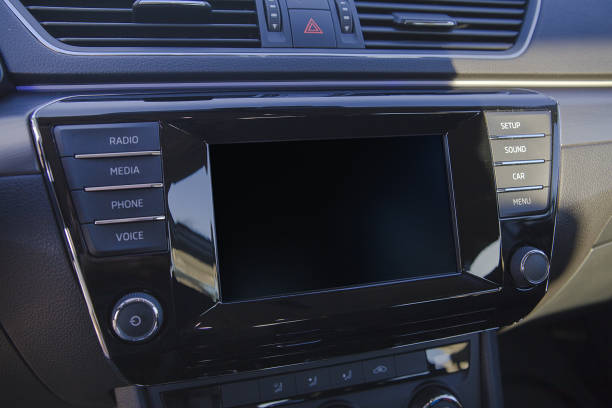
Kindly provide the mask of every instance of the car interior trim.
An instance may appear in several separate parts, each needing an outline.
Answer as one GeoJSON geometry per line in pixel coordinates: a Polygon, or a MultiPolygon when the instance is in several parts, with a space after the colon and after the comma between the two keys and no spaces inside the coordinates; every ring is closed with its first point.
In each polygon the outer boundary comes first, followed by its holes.
{"type": "Polygon", "coordinates": [[[181,56],[199,55],[214,56],[248,56],[263,57],[286,56],[310,56],[314,57],[329,56],[372,58],[410,59],[421,58],[436,58],[489,59],[511,59],[522,55],[530,45],[541,10],[541,0],[535,0],[534,11],[526,37],[520,47],[514,51],[502,54],[486,53],[474,53],[468,52],[455,54],[451,53],[394,53],[375,52],[365,49],[363,53],[346,53],[341,50],[337,53],[323,52],[272,52],[266,51],[258,52],[254,51],[246,52],[238,51],[234,52],[196,51],[128,51],[76,51],[52,44],[28,19],[10,0],[3,0],[7,6],[38,41],[51,51],[63,54],[77,56],[181,56]]]}
{"type": "MultiPolygon", "coordinates": [[[[111,362],[108,348],[104,339],[100,325],[96,316],[92,299],[88,289],[86,285],[82,270],[79,263],[76,249],[70,232],[66,224],[60,211],[56,211],[56,215],[63,231],[65,240],[68,248],[68,252],[73,269],[75,273],[83,296],[85,301],[90,318],[104,357],[111,362]]],[[[54,179],[49,164],[46,159],[44,151],[42,147],[42,136],[38,127],[37,119],[37,115],[40,110],[64,98],[61,98],[51,101],[37,108],[32,114],[30,118],[30,124],[35,141],[35,145],[41,165],[46,170],[45,173],[48,185],[55,208],[59,206],[56,196],[54,186],[54,179]]]]}
{"type": "Polygon", "coordinates": [[[103,153],[74,154],[74,158],[79,159],[85,159],[106,158],[129,157],[142,156],[158,156],[162,153],[159,151],[141,151],[139,152],[125,152],[103,153]]]}

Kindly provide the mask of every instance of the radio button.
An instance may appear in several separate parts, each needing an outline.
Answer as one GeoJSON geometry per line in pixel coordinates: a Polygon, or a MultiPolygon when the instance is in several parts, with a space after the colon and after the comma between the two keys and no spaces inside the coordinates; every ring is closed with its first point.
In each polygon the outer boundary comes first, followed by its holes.
{"type": "Polygon", "coordinates": [[[524,191],[498,193],[498,201],[500,216],[503,217],[513,217],[537,213],[545,211],[549,205],[549,188],[546,187],[541,189],[524,191]]]}
{"type": "Polygon", "coordinates": [[[498,139],[490,141],[493,160],[495,163],[506,162],[532,160],[550,160],[551,156],[551,136],[530,138],[520,138],[498,139]]]}
{"type": "Polygon", "coordinates": [[[142,222],[100,225],[88,224],[82,226],[86,242],[90,253],[97,256],[103,256],[134,253],[160,251],[164,251],[168,249],[166,233],[166,225],[165,221],[154,221],[150,222],[142,222]]]}
{"type": "Polygon", "coordinates": [[[162,182],[162,169],[160,156],[138,156],[134,157],[127,157],[96,159],[86,159],[64,158],[62,160],[69,186],[71,190],[81,189],[85,187],[108,186],[138,184],[157,183],[162,182]]]}
{"type": "Polygon", "coordinates": [[[544,162],[546,163],[535,164],[519,165],[497,166],[494,168],[497,186],[498,189],[508,188],[512,188],[530,186],[542,186],[546,187],[550,185],[550,162],[544,162]]]}
{"type": "Polygon", "coordinates": [[[77,125],[55,126],[54,131],[59,152],[61,156],[72,156],[79,154],[109,153],[147,151],[160,151],[159,126],[157,122],[142,123],[99,124],[85,125],[77,125]]]}
{"type": "Polygon", "coordinates": [[[144,189],[91,192],[79,191],[73,191],[72,195],[80,222],[83,223],[91,223],[97,220],[103,220],[140,217],[161,215],[165,214],[163,192],[163,188],[150,188],[144,189]]]}
{"type": "Polygon", "coordinates": [[[550,112],[484,112],[485,118],[487,124],[488,132],[491,137],[499,136],[518,135],[533,135],[538,134],[551,135],[551,117],[550,112]]]}

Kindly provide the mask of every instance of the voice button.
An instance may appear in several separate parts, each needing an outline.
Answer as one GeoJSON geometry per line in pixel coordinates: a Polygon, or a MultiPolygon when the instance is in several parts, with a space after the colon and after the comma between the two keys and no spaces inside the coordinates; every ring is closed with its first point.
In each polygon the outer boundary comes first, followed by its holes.
{"type": "Polygon", "coordinates": [[[116,255],[128,253],[135,253],[159,251],[163,251],[167,250],[166,224],[165,221],[153,221],[149,222],[141,222],[99,225],[93,224],[87,224],[82,226],[86,242],[90,253],[96,256],[101,256],[116,255]]]}

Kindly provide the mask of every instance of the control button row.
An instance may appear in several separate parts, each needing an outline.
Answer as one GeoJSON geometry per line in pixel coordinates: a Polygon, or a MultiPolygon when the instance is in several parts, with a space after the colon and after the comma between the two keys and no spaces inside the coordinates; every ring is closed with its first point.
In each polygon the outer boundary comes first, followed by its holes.
{"type": "Polygon", "coordinates": [[[273,32],[280,32],[282,28],[282,21],[280,7],[278,0],[264,0],[265,7],[265,11],[267,23],[268,31],[273,32]]]}
{"type": "Polygon", "coordinates": [[[265,401],[272,401],[336,388],[340,388],[386,380],[392,378],[425,375],[429,373],[425,352],[421,351],[401,355],[384,357],[365,361],[315,369],[297,373],[268,377],[263,379],[223,385],[222,389],[223,407],[230,407],[265,401]]]}
{"type": "Polygon", "coordinates": [[[353,18],[348,1],[349,0],[335,0],[337,10],[341,28],[341,32],[345,34],[352,33],[353,31],[353,18]]]}

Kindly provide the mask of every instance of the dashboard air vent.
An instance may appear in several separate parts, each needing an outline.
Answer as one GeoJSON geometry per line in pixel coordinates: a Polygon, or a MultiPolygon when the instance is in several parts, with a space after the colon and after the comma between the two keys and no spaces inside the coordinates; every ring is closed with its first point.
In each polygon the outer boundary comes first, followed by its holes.
{"type": "Polygon", "coordinates": [[[375,49],[443,50],[488,51],[502,51],[510,49],[515,44],[523,26],[528,0],[355,0],[363,32],[366,48],[375,49]]]}
{"type": "Polygon", "coordinates": [[[49,34],[65,44],[76,46],[103,47],[260,47],[258,23],[255,0],[228,0],[170,1],[98,0],[94,1],[72,0],[21,0],[22,3],[49,34]]]}

